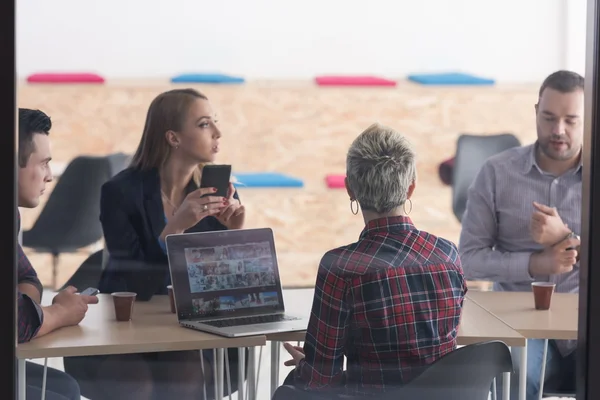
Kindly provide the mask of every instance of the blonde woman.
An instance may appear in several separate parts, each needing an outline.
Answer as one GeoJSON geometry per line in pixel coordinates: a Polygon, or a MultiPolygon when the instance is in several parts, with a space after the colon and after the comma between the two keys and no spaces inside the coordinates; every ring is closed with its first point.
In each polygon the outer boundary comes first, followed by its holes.
{"type": "MultiPolygon", "coordinates": [[[[213,162],[219,150],[220,131],[211,106],[206,96],[192,89],[176,89],[161,94],[150,104],[142,137],[130,167],[117,175],[103,186],[101,196],[101,219],[106,245],[110,257],[98,287],[102,293],[125,291],[137,292],[137,300],[145,301],[158,294],[167,294],[170,277],[164,240],[167,235],[185,232],[199,232],[243,228],[245,211],[232,184],[226,198],[214,196],[211,188],[198,189],[202,165],[213,162]]],[[[188,351],[92,357],[65,358],[65,366],[80,382],[84,396],[96,399],[126,398],[130,400],[158,398],[202,399],[204,382],[212,393],[212,350],[202,351],[204,368],[202,368],[199,351],[188,351]]],[[[237,388],[237,348],[228,352],[233,388],[237,388]]]]}

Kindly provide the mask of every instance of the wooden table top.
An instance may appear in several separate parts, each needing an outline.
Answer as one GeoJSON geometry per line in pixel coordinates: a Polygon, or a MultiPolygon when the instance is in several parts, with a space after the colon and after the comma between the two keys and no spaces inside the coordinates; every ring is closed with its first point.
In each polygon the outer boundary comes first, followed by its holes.
{"type": "MultiPolygon", "coordinates": [[[[526,338],[501,321],[476,303],[466,298],[463,307],[462,318],[457,340],[459,345],[467,345],[494,340],[501,340],[509,346],[521,347],[525,346],[526,338]]],[[[312,303],[314,293],[314,289],[303,289],[299,290],[287,290],[284,292],[286,308],[287,312],[300,316],[308,317],[312,303]]],[[[304,341],[306,332],[302,331],[300,332],[280,333],[267,335],[267,340],[278,341],[304,341]]]]}
{"type": "Polygon", "coordinates": [[[572,340],[577,339],[578,328],[579,298],[578,294],[553,293],[550,310],[544,311],[534,309],[533,292],[481,292],[471,291],[466,296],[497,317],[512,328],[528,339],[559,339],[572,340]]]}
{"type": "Polygon", "coordinates": [[[228,338],[180,327],[175,314],[171,314],[168,296],[154,296],[150,302],[135,302],[133,319],[128,322],[116,322],[113,301],[110,295],[101,294],[97,305],[90,305],[86,317],[78,326],[63,328],[27,343],[17,345],[17,358],[39,358],[90,355],[118,354],[171,351],[260,346],[266,343],[265,336],[257,336],[238,338],[228,338]]]}

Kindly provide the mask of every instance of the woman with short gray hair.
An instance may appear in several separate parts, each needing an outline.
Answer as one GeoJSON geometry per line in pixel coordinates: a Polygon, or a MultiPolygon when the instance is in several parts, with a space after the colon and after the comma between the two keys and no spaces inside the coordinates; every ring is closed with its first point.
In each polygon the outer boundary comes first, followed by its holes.
{"type": "Polygon", "coordinates": [[[347,169],[346,185],[351,202],[351,208],[354,214],[358,214],[358,204],[362,210],[365,220],[372,219],[377,215],[381,216],[407,214],[412,210],[412,203],[410,199],[414,190],[416,181],[416,157],[411,145],[402,135],[390,128],[377,124],[373,124],[352,143],[348,152],[346,165],[347,169]]]}
{"type": "Polygon", "coordinates": [[[353,214],[361,210],[366,225],[357,242],[328,251],[322,258],[318,270],[313,304],[304,347],[300,348],[286,343],[285,347],[292,357],[286,364],[297,366],[284,383],[308,391],[333,390],[341,394],[358,395],[386,392],[407,383],[422,372],[427,366],[456,348],[456,338],[466,286],[456,246],[451,242],[417,229],[408,216],[412,208],[411,198],[416,184],[415,152],[405,137],[388,127],[374,123],[356,138],[348,151],[346,184],[353,214]],[[347,357],[347,370],[343,371],[344,357],[347,357]]]}

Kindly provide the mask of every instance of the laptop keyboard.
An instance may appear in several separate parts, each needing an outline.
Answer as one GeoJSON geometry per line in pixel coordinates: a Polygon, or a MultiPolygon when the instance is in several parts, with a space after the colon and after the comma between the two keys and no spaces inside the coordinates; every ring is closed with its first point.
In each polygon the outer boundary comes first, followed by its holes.
{"type": "Polygon", "coordinates": [[[300,318],[278,314],[276,315],[254,316],[212,321],[202,322],[204,324],[220,328],[224,327],[237,326],[250,325],[257,324],[278,322],[298,320],[300,318]]]}

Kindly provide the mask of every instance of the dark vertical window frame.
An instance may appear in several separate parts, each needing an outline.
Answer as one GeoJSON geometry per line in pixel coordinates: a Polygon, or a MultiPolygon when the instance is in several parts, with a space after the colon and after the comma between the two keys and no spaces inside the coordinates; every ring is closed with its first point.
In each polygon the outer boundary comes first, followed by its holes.
{"type": "Polygon", "coordinates": [[[2,337],[0,361],[2,365],[1,370],[11,372],[0,374],[2,381],[0,385],[3,398],[16,399],[16,364],[15,360],[16,342],[16,245],[17,241],[16,210],[17,201],[16,192],[16,114],[15,91],[15,0],[2,0],[0,6],[0,80],[0,181],[5,193],[4,205],[0,217],[0,237],[6,238],[0,240],[0,267],[2,271],[0,282],[0,311],[3,320],[7,322],[11,321],[13,328],[4,330],[2,337]]]}
{"type": "Polygon", "coordinates": [[[587,7],[585,93],[585,123],[583,154],[583,166],[582,243],[579,312],[579,323],[577,359],[577,400],[596,400],[600,398],[600,321],[600,139],[596,134],[600,129],[600,54],[600,2],[596,0],[588,0],[587,7]]]}

